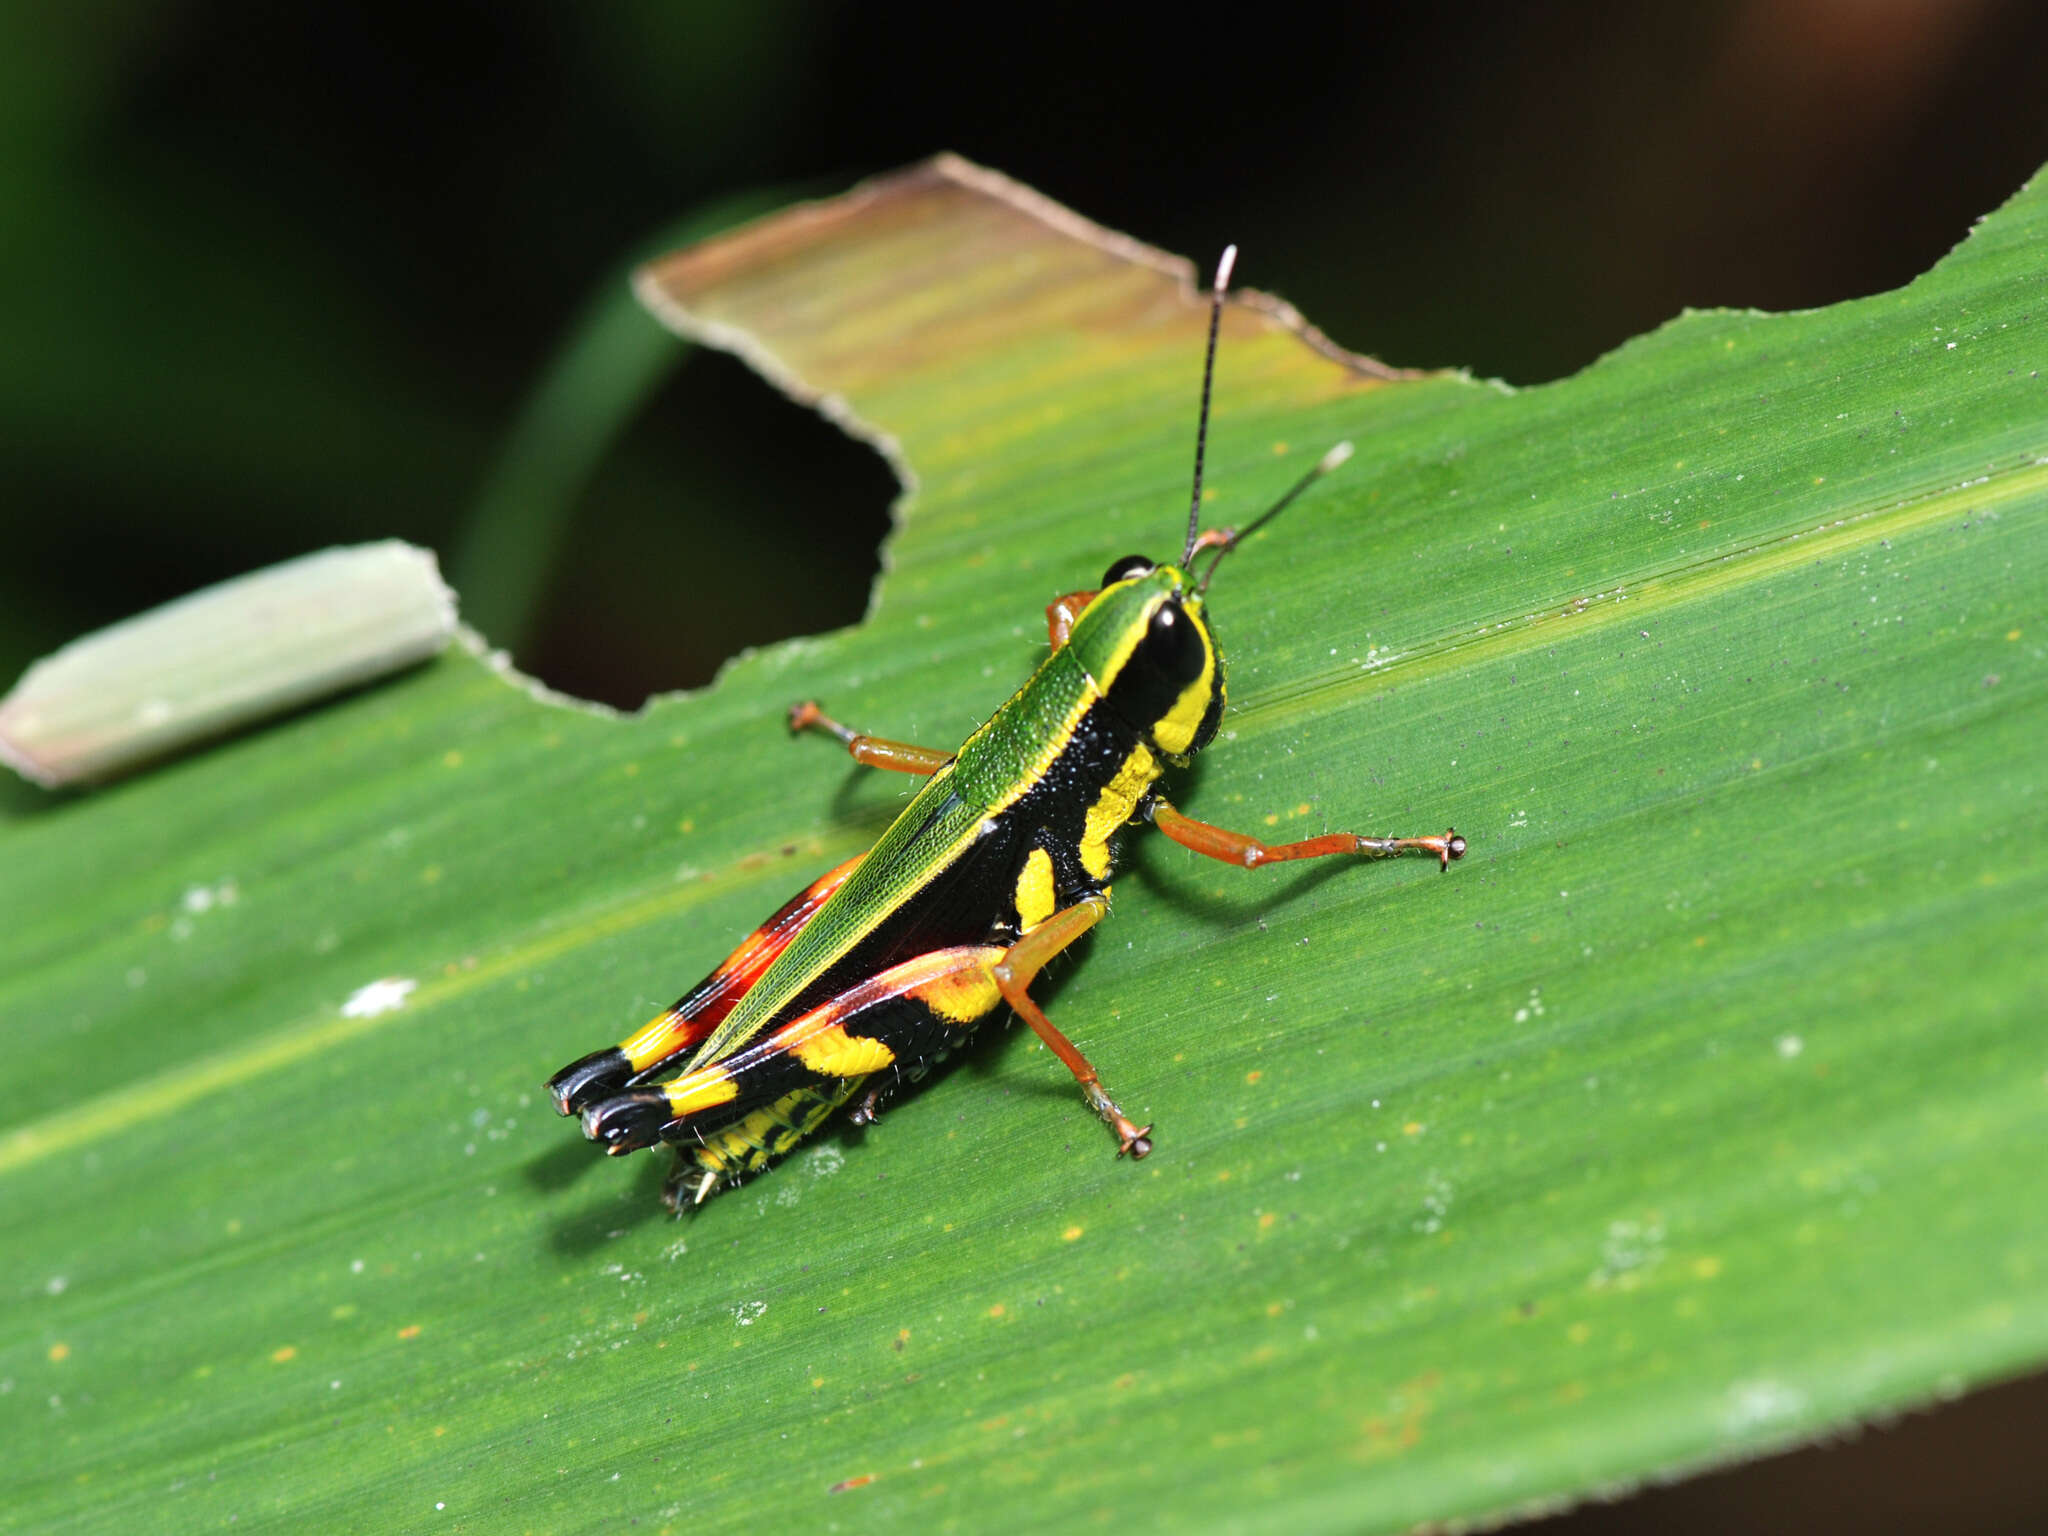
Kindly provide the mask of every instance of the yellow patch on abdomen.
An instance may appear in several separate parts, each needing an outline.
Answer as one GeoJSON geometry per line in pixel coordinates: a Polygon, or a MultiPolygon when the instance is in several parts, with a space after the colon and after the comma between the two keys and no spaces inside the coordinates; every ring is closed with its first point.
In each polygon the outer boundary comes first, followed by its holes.
{"type": "Polygon", "coordinates": [[[1056,907],[1054,872],[1049,854],[1043,848],[1035,848],[1030,852],[1018,877],[1015,894],[1020,930],[1027,932],[1052,915],[1056,907]]]}
{"type": "Polygon", "coordinates": [[[858,1090],[863,1080],[855,1079],[843,1083],[798,1089],[711,1134],[691,1152],[698,1167],[721,1175],[756,1170],[791,1148],[858,1090]]]}
{"type": "Polygon", "coordinates": [[[877,1039],[848,1035],[842,1026],[832,1025],[793,1047],[793,1054],[810,1070],[824,1076],[851,1077],[868,1074],[892,1064],[896,1058],[890,1047],[877,1039]]]}
{"type": "Polygon", "coordinates": [[[1130,819],[1140,798],[1161,775],[1162,770],[1150,750],[1141,744],[1133,752],[1087,812],[1079,852],[1082,867],[1096,879],[1107,877],[1110,867],[1108,838],[1130,819]]]}

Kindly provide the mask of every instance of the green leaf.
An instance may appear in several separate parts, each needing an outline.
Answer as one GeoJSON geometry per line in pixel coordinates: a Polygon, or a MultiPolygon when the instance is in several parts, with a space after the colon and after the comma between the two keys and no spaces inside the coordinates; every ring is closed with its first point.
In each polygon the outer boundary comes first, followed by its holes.
{"type": "Polygon", "coordinates": [[[951,161],[722,239],[648,278],[667,310],[822,396],[917,475],[869,623],[739,659],[713,688],[622,719],[542,700],[468,653],[88,799],[9,800],[0,832],[0,1014],[9,1024],[0,1143],[2,1525],[22,1529],[620,1529],[1140,1525],[1373,1531],[1523,1508],[1763,1450],[2048,1360],[2048,1229],[2040,1221],[2048,1056],[2040,1021],[2048,616],[2048,182],[2038,179],[1909,288],[1804,314],[1691,313],[1563,383],[1516,392],[1447,375],[1391,381],[1254,302],[1227,317],[1211,455],[1212,521],[1243,520],[1339,437],[1359,456],[1223,568],[1211,604],[1233,671],[1229,732],[1174,791],[1190,812],[1261,833],[1463,831],[1465,863],[1237,872],[1136,835],[1113,921],[1042,991],[1130,1109],[1158,1123],[1152,1158],[1118,1163],[1060,1067],[1021,1030],[997,1036],[863,1135],[839,1129],[684,1224],[659,1212],[653,1161],[606,1163],[548,1110],[540,1079],[664,1005],[786,894],[877,835],[905,789],[781,728],[781,706],[814,695],[865,729],[950,745],[1035,665],[1045,601],[1178,536],[1204,321],[1189,272],[951,161]]]}

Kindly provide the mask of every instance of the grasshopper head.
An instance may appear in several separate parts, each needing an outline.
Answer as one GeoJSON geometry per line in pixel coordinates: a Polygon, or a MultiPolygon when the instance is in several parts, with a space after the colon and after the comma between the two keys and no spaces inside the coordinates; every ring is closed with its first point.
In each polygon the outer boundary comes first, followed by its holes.
{"type": "Polygon", "coordinates": [[[1106,706],[1165,756],[1178,760],[1204,748],[1216,735],[1225,701],[1223,666],[1204,613],[1204,603],[1179,567],[1158,565],[1139,555],[1117,560],[1105,574],[1101,589],[1076,620],[1067,644],[1104,696],[1106,706]]]}
{"type": "MultiPolygon", "coordinates": [[[[1339,443],[1260,516],[1240,529],[1200,530],[1204,457],[1217,344],[1225,294],[1237,251],[1233,245],[1224,251],[1214,277],[1186,538],[1178,564],[1161,565],[1137,554],[1117,560],[1105,572],[1101,587],[1073,621],[1066,642],[1102,694],[1107,707],[1165,757],[1178,761],[1208,745],[1218,731],[1225,700],[1223,667],[1204,613],[1203,593],[1224,557],[1274,518],[1317,479],[1346,461],[1353,450],[1348,442],[1339,443]],[[1215,553],[1197,582],[1189,575],[1195,557],[1206,550],[1215,553]]],[[[1055,605],[1064,615],[1067,603],[1084,597],[1077,593],[1055,605]]]]}

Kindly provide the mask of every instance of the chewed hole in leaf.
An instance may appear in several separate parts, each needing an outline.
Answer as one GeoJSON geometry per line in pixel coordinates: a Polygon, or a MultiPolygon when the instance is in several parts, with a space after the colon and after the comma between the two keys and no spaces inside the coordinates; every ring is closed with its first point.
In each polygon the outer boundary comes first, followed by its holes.
{"type": "Polygon", "coordinates": [[[698,347],[649,402],[587,487],[550,575],[530,646],[515,650],[518,667],[563,692],[630,710],[653,694],[707,684],[725,660],[742,649],[855,624],[866,611],[899,483],[879,454],[803,404],[795,403],[732,356],[698,347]]]}

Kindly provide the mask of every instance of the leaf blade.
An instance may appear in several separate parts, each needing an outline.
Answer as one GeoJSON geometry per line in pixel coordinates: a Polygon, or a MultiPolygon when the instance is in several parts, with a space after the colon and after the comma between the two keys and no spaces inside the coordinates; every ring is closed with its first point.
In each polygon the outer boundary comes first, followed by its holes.
{"type": "Polygon", "coordinates": [[[1054,980],[1047,1006],[1160,1131],[1142,1167],[1114,1164],[1049,1059],[1012,1035],[855,1138],[833,1136],[681,1230],[655,1221],[652,1168],[620,1170],[543,1115],[538,1078],[661,1003],[776,900],[874,833],[899,791],[781,737],[774,706],[813,691],[865,728],[952,741],[1032,664],[1042,595],[1172,534],[1188,448],[1201,316],[1151,267],[1095,309],[995,302],[1003,272],[938,276],[938,243],[901,269],[980,319],[978,364],[875,384],[810,378],[898,441],[921,478],[868,625],[738,660],[714,689],[622,721],[538,706],[469,655],[76,806],[0,826],[0,1012],[39,1021],[8,1062],[7,1128],[46,1139],[6,1168],[9,1398],[10,1520],[108,1527],[146,1506],[173,1528],[216,1520],[404,1522],[432,1510],[591,1529],[630,1514],[735,1529],[769,1500],[840,1499],[873,1524],[965,1520],[1021,1493],[1046,1525],[1113,1508],[1164,1524],[1380,1529],[1497,1511],[1757,1450],[2040,1362],[2048,1350],[2038,1173],[2024,1154],[2042,1096],[2030,945],[2048,900],[2034,762],[2048,687],[2038,653],[2048,502],[2035,366],[2040,181],[1903,292],[1799,316],[1691,315],[1563,384],[1513,394],[1442,375],[1369,386],[1281,325],[1225,338],[1212,505],[1226,519],[1340,436],[1360,457],[1229,565],[1214,600],[1239,710],[1175,797],[1192,812],[1253,829],[1464,830],[1473,848],[1461,867],[1235,873],[1143,841],[1085,965],[1054,980]],[[76,1083],[136,1106],[123,1139],[51,1141],[76,1083]],[[419,982],[401,1009],[343,1028],[347,999],[385,975],[419,982]],[[155,1096],[224,1062],[260,1062],[226,1092],[155,1096]]]}

